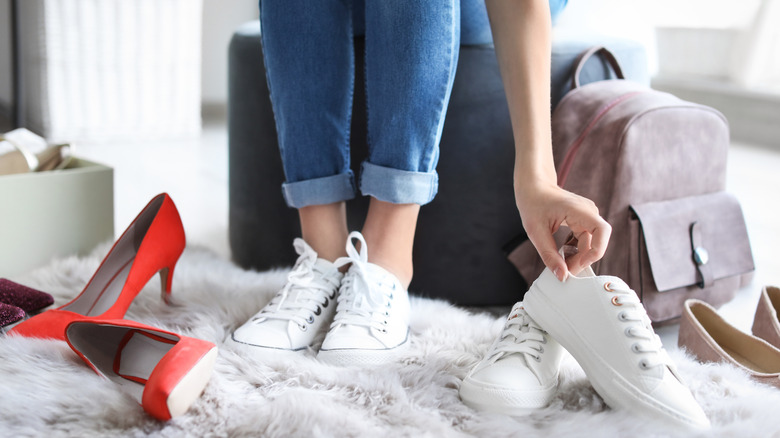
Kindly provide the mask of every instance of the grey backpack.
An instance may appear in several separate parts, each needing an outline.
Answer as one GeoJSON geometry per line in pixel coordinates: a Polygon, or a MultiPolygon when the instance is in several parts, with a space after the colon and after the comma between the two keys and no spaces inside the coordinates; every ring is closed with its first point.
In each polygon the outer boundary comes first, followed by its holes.
{"type": "MultiPolygon", "coordinates": [[[[596,273],[621,277],[639,295],[653,322],[672,321],[681,315],[683,300],[697,298],[717,306],[731,299],[737,290],[751,279],[754,266],[745,223],[738,200],[724,191],[729,137],[728,123],[721,113],[709,107],[684,101],[676,97],[624,79],[615,57],[603,47],[593,47],[581,55],[572,76],[572,89],[557,106],[552,117],[553,150],[559,186],[593,200],[613,229],[609,246],[602,260],[593,266],[596,273]],[[598,53],[606,58],[619,79],[600,81],[580,86],[578,76],[587,59],[598,53]]],[[[545,267],[529,240],[512,250],[509,257],[530,285],[545,267]]],[[[564,228],[555,235],[561,245],[568,233],[564,228]]]]}

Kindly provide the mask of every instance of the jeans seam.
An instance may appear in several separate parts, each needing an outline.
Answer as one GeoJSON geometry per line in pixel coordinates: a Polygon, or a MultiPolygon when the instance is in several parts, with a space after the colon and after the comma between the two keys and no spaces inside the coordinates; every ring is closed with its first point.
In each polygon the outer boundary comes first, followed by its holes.
{"type": "MultiPolygon", "coordinates": [[[[270,81],[270,73],[271,69],[269,63],[267,62],[266,45],[266,35],[263,24],[262,3],[260,1],[260,29],[261,47],[265,72],[266,86],[268,90],[269,99],[272,107],[272,112],[274,120],[274,124],[277,134],[277,141],[281,156],[284,157],[284,147],[281,141],[280,141],[278,133],[281,132],[277,115],[277,109],[274,105],[274,101],[272,93],[272,87],[270,81]]],[[[284,173],[284,165],[283,168],[284,173]]]]}
{"type": "Polygon", "coordinates": [[[352,35],[352,36],[349,42],[350,62],[350,82],[348,104],[348,108],[346,120],[345,133],[346,144],[343,145],[342,152],[344,154],[345,170],[351,170],[351,158],[350,154],[351,148],[351,125],[353,109],[355,78],[355,66],[354,33],[354,27],[352,15],[353,2],[349,2],[350,6],[350,12],[348,20],[348,35],[352,35]]]}
{"type": "Polygon", "coordinates": [[[435,195],[434,190],[434,186],[437,185],[433,183],[435,179],[433,175],[431,175],[429,185],[429,192],[428,199],[429,201],[432,200],[434,195],[435,195]]]}
{"type": "MultiPolygon", "coordinates": [[[[366,107],[366,135],[367,157],[371,156],[373,143],[371,135],[371,121],[370,100],[368,86],[368,64],[367,60],[368,38],[368,32],[366,32],[364,36],[363,55],[363,83],[366,107]]],[[[362,170],[361,172],[361,185],[362,183],[362,170]]]]}
{"type": "MultiPolygon", "coordinates": [[[[450,26],[451,34],[451,40],[448,46],[448,61],[449,59],[447,80],[443,85],[444,97],[441,102],[441,106],[439,110],[439,122],[433,137],[433,147],[426,151],[426,155],[423,161],[430,162],[434,161],[433,155],[440,147],[440,142],[446,115],[446,112],[450,98],[452,85],[454,81],[454,77],[456,69],[453,67],[455,54],[455,45],[459,43],[456,40],[456,22],[454,1],[460,1],[458,0],[450,1],[450,16],[452,25],[450,26]]],[[[433,162],[431,167],[435,170],[437,164],[433,162]]]]}

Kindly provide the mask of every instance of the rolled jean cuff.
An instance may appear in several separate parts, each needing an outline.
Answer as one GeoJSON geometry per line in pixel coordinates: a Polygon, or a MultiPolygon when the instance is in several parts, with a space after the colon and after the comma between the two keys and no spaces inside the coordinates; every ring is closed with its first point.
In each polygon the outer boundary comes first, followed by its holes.
{"type": "Polygon", "coordinates": [[[300,208],[312,205],[321,205],[344,201],[354,198],[356,193],[354,174],[350,170],[344,173],[331,176],[312,179],[282,184],[282,190],[285,201],[289,207],[300,208]]]}
{"type": "Polygon", "coordinates": [[[381,201],[399,204],[416,204],[423,205],[432,201],[438,190],[438,175],[435,171],[427,173],[402,170],[375,165],[365,161],[361,166],[360,183],[360,188],[363,195],[372,196],[381,201]]]}

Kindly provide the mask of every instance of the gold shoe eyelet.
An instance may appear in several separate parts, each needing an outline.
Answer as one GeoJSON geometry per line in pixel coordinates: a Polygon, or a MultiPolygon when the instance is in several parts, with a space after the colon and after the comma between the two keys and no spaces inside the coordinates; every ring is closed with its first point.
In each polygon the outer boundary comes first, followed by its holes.
{"type": "Polygon", "coordinates": [[[618,300],[618,296],[614,296],[611,300],[612,304],[616,306],[622,306],[622,303],[619,303],[618,300]]]}
{"type": "Polygon", "coordinates": [[[604,285],[604,289],[608,292],[613,292],[614,290],[610,288],[611,284],[611,282],[606,282],[604,285]]]}

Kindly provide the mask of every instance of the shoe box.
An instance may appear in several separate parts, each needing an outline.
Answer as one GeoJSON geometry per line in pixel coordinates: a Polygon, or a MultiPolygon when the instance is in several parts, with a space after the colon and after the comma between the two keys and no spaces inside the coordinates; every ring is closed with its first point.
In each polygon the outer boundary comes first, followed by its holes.
{"type": "Polygon", "coordinates": [[[47,263],[54,258],[89,251],[100,243],[114,239],[113,169],[107,166],[75,157],[66,168],[61,170],[0,176],[0,277],[9,277],[22,274],[47,263]]]}

